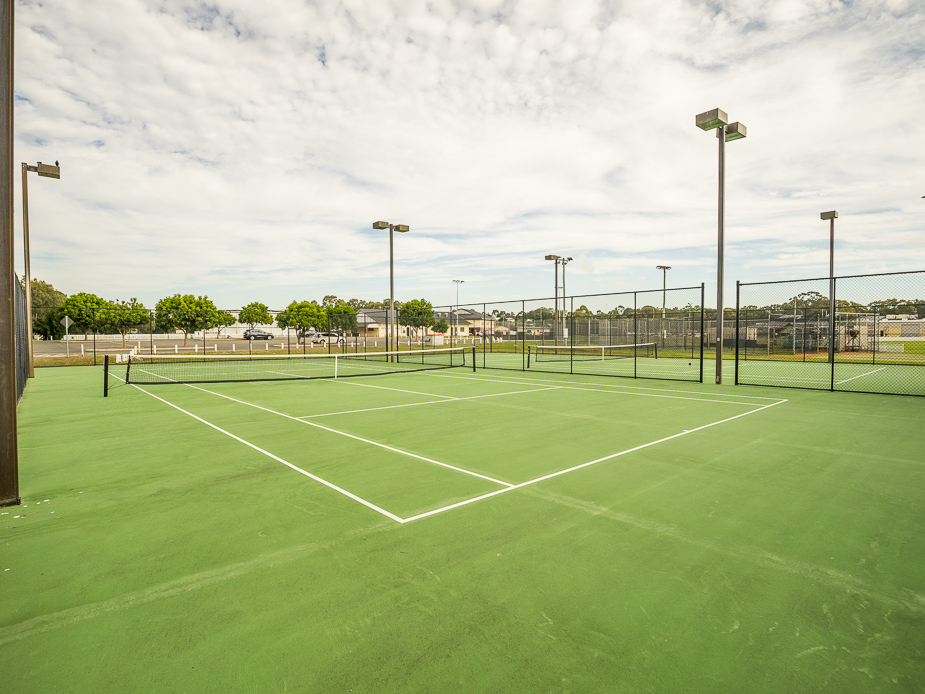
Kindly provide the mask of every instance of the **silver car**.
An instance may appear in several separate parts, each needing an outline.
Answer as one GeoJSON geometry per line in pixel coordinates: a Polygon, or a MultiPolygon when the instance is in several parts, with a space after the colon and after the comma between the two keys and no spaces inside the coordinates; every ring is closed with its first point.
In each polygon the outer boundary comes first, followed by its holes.
{"type": "Polygon", "coordinates": [[[342,345],[346,342],[344,337],[330,332],[319,332],[311,335],[311,344],[319,344],[323,347],[327,345],[328,343],[342,345]]]}

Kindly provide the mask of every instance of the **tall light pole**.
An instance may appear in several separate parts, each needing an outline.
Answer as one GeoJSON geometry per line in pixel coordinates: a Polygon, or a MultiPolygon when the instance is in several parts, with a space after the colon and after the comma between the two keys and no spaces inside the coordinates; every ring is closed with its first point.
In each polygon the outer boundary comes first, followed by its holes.
{"type": "Polygon", "coordinates": [[[555,344],[558,344],[558,266],[560,259],[559,255],[550,254],[545,256],[545,260],[550,260],[554,261],[555,270],[554,291],[554,310],[553,333],[555,344]]]}
{"type": "Polygon", "coordinates": [[[722,376],[723,320],[724,316],[723,294],[724,248],[724,224],[725,202],[724,188],[725,176],[725,142],[746,138],[746,127],[738,122],[728,124],[728,115],[719,108],[696,115],[696,126],[705,131],[715,130],[719,145],[718,152],[718,249],[717,282],[716,357],[715,384],[722,384],[722,376]]]}
{"type": "Polygon", "coordinates": [[[405,225],[395,225],[382,221],[373,222],[373,229],[380,230],[389,229],[390,263],[390,296],[389,319],[390,320],[389,333],[394,333],[394,338],[390,335],[387,339],[387,352],[392,347],[397,347],[397,337],[398,333],[396,325],[394,309],[394,264],[393,241],[393,232],[397,231],[401,233],[405,233],[409,231],[409,226],[405,225]],[[390,345],[389,341],[390,337],[392,341],[390,345]]]}
{"type": "Polygon", "coordinates": [[[32,328],[31,274],[30,269],[29,223],[28,208],[28,193],[27,172],[36,172],[41,177],[60,179],[60,170],[57,160],[54,165],[48,165],[38,161],[37,166],[28,165],[24,161],[21,165],[22,172],[23,218],[24,247],[25,265],[25,286],[28,346],[28,372],[29,378],[34,378],[34,362],[32,328]]]}
{"type": "Polygon", "coordinates": [[[566,304],[566,283],[565,270],[567,263],[574,259],[571,257],[564,257],[560,259],[562,266],[562,270],[563,282],[562,286],[563,292],[562,296],[563,302],[563,320],[562,318],[563,326],[562,333],[567,344],[569,337],[567,333],[567,328],[566,328],[568,308],[566,304]]]}
{"type": "Polygon", "coordinates": [[[657,268],[663,271],[663,307],[662,318],[664,319],[666,315],[666,272],[671,269],[671,266],[658,265],[657,268]]]}
{"type": "Polygon", "coordinates": [[[829,329],[829,347],[828,351],[829,363],[834,363],[836,315],[835,294],[834,263],[834,221],[838,216],[837,211],[822,212],[820,215],[821,220],[830,220],[830,262],[829,285],[829,308],[830,312],[829,329]]]}
{"type": "Polygon", "coordinates": [[[465,281],[463,280],[454,279],[453,282],[456,283],[456,310],[454,313],[454,320],[455,326],[453,332],[454,339],[451,343],[451,345],[455,345],[455,337],[458,337],[458,328],[459,324],[458,321],[459,299],[459,285],[465,281]]]}

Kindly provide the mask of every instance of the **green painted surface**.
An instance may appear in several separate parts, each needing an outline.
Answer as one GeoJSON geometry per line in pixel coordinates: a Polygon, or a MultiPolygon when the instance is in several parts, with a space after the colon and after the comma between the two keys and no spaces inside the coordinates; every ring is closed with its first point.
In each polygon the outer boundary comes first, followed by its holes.
{"type": "Polygon", "coordinates": [[[506,487],[401,454],[401,450],[516,484],[667,437],[673,439],[402,525],[133,388],[121,387],[103,400],[100,368],[39,369],[19,408],[23,506],[4,509],[0,521],[0,667],[8,692],[717,692],[911,692],[925,689],[925,399],[494,371],[398,375],[352,381],[215,385],[204,392],[181,386],[149,387],[156,395],[403,518],[506,487]],[[391,447],[396,452],[220,397],[215,392],[391,447]]]}

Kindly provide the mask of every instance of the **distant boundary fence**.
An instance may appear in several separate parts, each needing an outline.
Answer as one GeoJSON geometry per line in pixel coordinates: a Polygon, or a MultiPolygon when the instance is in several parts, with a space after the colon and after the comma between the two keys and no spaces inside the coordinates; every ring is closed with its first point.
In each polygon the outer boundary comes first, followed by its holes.
{"type": "MultiPolygon", "coordinates": [[[[310,329],[255,326],[273,336],[262,345],[250,342],[246,348],[308,353],[322,349],[331,354],[393,349],[392,327],[397,322],[398,346],[429,348],[443,345],[475,344],[481,368],[491,368],[691,381],[701,381],[704,332],[703,286],[690,287],[434,307],[433,322],[422,321],[419,308],[397,308],[393,317],[388,309],[360,309],[356,312],[319,315],[310,329]],[[655,350],[605,350],[599,363],[587,358],[587,347],[624,346],[657,344],[658,360],[654,359],[655,350]],[[528,348],[534,345],[557,345],[565,359],[528,361],[528,348]],[[448,325],[444,334],[433,335],[432,326],[442,321],[448,325]]],[[[222,345],[229,332],[240,340],[239,311],[191,311],[179,318],[188,328],[186,336],[160,328],[156,309],[88,308],[71,310],[70,345],[75,332],[86,337],[79,342],[91,348],[95,364],[102,362],[102,351],[112,351],[114,340],[142,354],[169,351],[232,351],[222,345]],[[183,345],[162,346],[165,339],[183,340],[183,345]]],[[[55,324],[64,315],[61,307],[34,307],[33,314],[36,324],[45,324],[63,330],[55,324]]]]}
{"type": "Polygon", "coordinates": [[[925,396],[925,271],[819,278],[756,283],[737,283],[735,334],[735,384],[903,395],[925,396]]]}

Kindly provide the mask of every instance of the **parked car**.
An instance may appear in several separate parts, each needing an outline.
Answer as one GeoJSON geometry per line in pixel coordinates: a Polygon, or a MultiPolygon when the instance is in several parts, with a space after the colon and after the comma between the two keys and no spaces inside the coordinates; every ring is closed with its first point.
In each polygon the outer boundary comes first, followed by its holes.
{"type": "Polygon", "coordinates": [[[254,329],[249,329],[244,332],[244,339],[252,340],[256,340],[263,339],[268,340],[272,339],[273,335],[271,333],[260,330],[254,329]]]}
{"type": "Polygon", "coordinates": [[[310,337],[312,344],[319,344],[323,347],[327,345],[328,343],[342,345],[346,342],[344,337],[335,333],[327,332],[319,332],[311,335],[310,337]]]}

